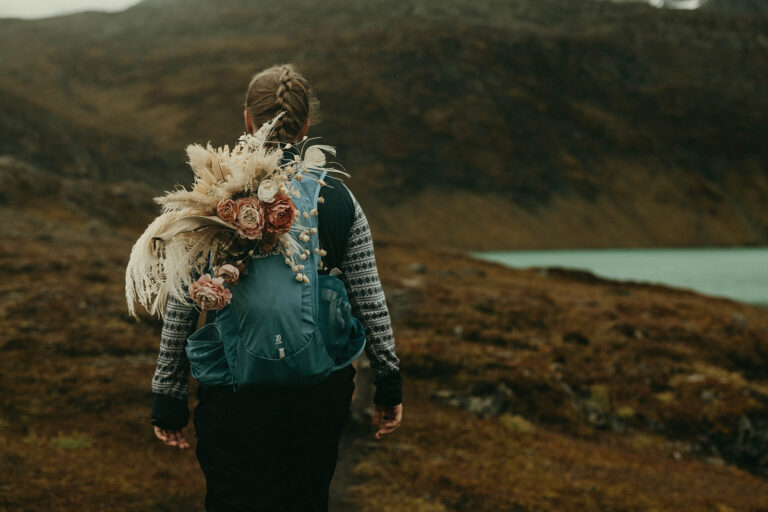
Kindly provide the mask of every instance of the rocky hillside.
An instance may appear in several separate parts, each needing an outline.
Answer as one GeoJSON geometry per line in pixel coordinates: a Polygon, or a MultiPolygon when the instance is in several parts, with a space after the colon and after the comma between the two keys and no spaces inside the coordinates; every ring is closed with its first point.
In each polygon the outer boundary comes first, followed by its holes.
{"type": "Polygon", "coordinates": [[[639,4],[617,4],[587,0],[445,1],[364,2],[290,0],[277,5],[241,0],[154,0],[117,14],[88,13],[35,21],[0,20],[0,47],[7,49],[0,60],[0,152],[50,173],[96,180],[149,182],[156,190],[189,179],[182,148],[189,142],[231,143],[241,131],[241,102],[247,80],[254,71],[277,62],[292,61],[311,78],[323,103],[325,120],[311,131],[340,148],[339,158],[354,177],[349,182],[380,234],[446,246],[477,249],[530,247],[766,244],[768,240],[768,154],[763,143],[768,105],[765,89],[768,17],[725,15],[714,10],[666,11],[639,4]]]}

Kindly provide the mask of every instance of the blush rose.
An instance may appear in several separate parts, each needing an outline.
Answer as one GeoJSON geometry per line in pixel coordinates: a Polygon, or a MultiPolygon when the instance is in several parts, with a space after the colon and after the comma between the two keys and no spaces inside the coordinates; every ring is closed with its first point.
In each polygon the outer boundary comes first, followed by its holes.
{"type": "Polygon", "coordinates": [[[266,227],[269,232],[277,234],[283,234],[289,231],[294,218],[296,208],[292,200],[285,194],[276,195],[272,203],[267,205],[266,218],[266,227]]]}
{"type": "Polygon", "coordinates": [[[239,279],[240,273],[239,269],[235,266],[231,264],[225,264],[218,268],[217,277],[222,278],[225,283],[229,284],[233,284],[239,279]]]}
{"type": "Polygon", "coordinates": [[[265,225],[265,219],[264,210],[262,204],[258,199],[248,197],[237,200],[238,212],[238,216],[235,223],[237,232],[239,236],[252,240],[257,240],[261,239],[265,225]]]}
{"type": "Polygon", "coordinates": [[[234,222],[237,218],[239,209],[238,204],[234,201],[230,199],[225,199],[227,200],[220,201],[217,206],[217,215],[223,220],[227,222],[234,222]]]}
{"type": "Polygon", "coordinates": [[[220,310],[230,303],[232,296],[231,292],[224,286],[224,279],[220,277],[213,278],[206,274],[191,284],[189,290],[190,296],[201,310],[220,310]]]}

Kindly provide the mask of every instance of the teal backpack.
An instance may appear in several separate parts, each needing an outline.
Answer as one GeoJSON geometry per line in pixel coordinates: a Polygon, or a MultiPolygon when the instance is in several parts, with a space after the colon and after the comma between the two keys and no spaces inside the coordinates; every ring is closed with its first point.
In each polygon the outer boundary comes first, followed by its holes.
{"type": "MultiPolygon", "coordinates": [[[[219,312],[209,311],[205,325],[188,337],[186,350],[192,374],[197,381],[206,385],[231,385],[236,390],[242,386],[255,385],[283,387],[308,385],[321,381],[333,371],[349,364],[360,355],[365,345],[364,330],[359,320],[353,316],[344,284],[336,275],[318,275],[319,254],[311,252],[304,264],[309,283],[297,282],[294,273],[280,253],[251,258],[246,273],[231,290],[232,301],[219,312]]],[[[302,194],[293,201],[299,212],[308,212],[317,207],[320,186],[316,180],[305,179],[300,182],[293,181],[302,194]]],[[[304,219],[307,229],[318,227],[317,215],[304,219]]],[[[318,179],[326,177],[324,170],[318,179]]]]}

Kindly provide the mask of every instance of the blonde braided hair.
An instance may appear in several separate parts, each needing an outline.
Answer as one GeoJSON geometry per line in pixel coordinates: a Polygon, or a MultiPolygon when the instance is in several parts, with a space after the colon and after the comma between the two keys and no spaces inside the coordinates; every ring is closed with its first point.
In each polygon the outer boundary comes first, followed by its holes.
{"type": "Polygon", "coordinates": [[[306,78],[298,72],[292,64],[283,64],[271,67],[254,75],[249,84],[245,100],[245,107],[255,130],[266,122],[271,120],[281,112],[286,112],[277,122],[272,132],[271,140],[283,142],[296,142],[307,119],[313,124],[317,122],[319,102],[314,96],[310,85],[306,78]]]}

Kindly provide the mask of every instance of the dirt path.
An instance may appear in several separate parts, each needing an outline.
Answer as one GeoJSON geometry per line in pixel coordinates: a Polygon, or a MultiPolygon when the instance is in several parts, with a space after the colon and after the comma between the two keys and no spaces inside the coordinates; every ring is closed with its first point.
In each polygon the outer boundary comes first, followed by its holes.
{"type": "Polygon", "coordinates": [[[330,490],[329,512],[357,512],[361,509],[356,505],[351,494],[350,487],[360,483],[359,478],[353,475],[354,468],[365,456],[367,450],[362,444],[369,431],[363,426],[348,420],[339,447],[339,455],[336,469],[330,490]]]}

